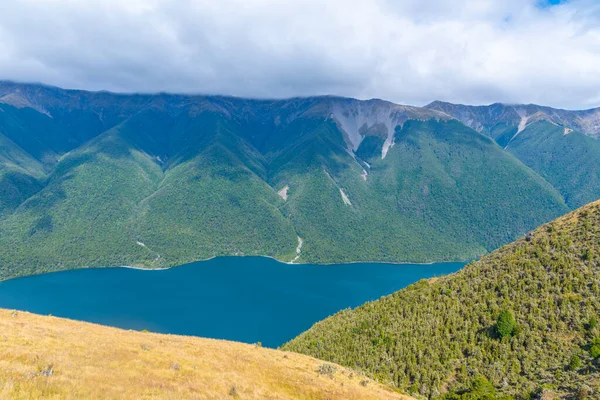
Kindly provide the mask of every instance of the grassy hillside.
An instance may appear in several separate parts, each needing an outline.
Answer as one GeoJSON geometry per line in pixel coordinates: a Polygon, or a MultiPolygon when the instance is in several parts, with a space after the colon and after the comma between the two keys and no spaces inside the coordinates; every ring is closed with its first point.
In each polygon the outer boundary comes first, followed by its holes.
{"type": "Polygon", "coordinates": [[[391,383],[417,396],[434,397],[450,392],[445,399],[482,398],[480,390],[498,393],[490,398],[508,396],[524,400],[543,390],[551,398],[598,398],[600,394],[600,330],[598,323],[600,308],[600,288],[598,284],[600,269],[600,202],[596,202],[541,227],[525,237],[498,250],[452,275],[415,284],[394,294],[352,310],[346,310],[321,322],[282,348],[299,352],[368,372],[382,382],[391,383]]]}
{"type": "Polygon", "coordinates": [[[249,399],[275,398],[280,399],[410,399],[398,392],[374,382],[356,372],[302,355],[238,343],[188,337],[127,331],[85,323],[0,309],[0,398],[21,399],[249,399]]]}

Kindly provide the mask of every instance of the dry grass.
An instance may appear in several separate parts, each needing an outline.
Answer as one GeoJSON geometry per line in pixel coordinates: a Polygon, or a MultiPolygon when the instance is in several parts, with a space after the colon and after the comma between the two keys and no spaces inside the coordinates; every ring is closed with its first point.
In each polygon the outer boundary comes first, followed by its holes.
{"type": "Polygon", "coordinates": [[[409,399],[370,380],[366,387],[360,384],[365,378],[356,373],[338,366],[333,378],[316,373],[322,361],[302,355],[238,343],[198,338],[128,331],[75,321],[0,309],[0,399],[259,399],[409,399]]]}

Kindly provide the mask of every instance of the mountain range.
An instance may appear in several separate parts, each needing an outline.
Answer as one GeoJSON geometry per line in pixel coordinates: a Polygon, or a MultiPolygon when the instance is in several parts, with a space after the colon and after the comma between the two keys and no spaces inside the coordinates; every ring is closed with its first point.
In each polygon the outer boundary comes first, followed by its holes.
{"type": "Polygon", "coordinates": [[[121,265],[167,267],[221,255],[266,255],[288,262],[328,263],[357,261],[418,262],[472,259],[493,250],[577,206],[600,197],[598,125],[598,110],[575,112],[528,106],[467,107],[435,102],[424,108],[399,105],[377,99],[364,101],[335,97],[298,98],[282,100],[255,100],[230,97],[162,94],[122,94],[68,90],[40,85],[0,82],[0,249],[0,279],[67,268],[121,265]]]}

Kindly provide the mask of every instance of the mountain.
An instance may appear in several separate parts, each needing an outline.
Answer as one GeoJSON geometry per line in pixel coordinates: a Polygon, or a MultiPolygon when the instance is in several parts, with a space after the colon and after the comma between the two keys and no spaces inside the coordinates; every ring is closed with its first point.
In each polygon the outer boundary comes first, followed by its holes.
{"type": "Polygon", "coordinates": [[[0,192],[0,279],[41,272],[88,266],[131,265],[149,267],[167,267],[221,255],[266,255],[285,261],[324,263],[360,261],[421,262],[475,258],[568,211],[562,195],[543,178],[488,138],[442,112],[375,100],[362,101],[335,97],[320,97],[279,100],[256,100],[217,96],[155,95],[133,95],[65,90],[53,87],[2,82],[0,86],[0,132],[11,154],[2,165],[17,165],[21,174],[14,189],[0,192]]]}
{"type": "Polygon", "coordinates": [[[42,181],[45,175],[43,166],[9,139],[4,136],[0,132],[0,214],[12,211],[21,203],[39,191],[43,186],[42,181]]]}
{"type": "Polygon", "coordinates": [[[424,107],[432,110],[436,110],[453,116],[472,128],[489,136],[504,144],[512,137],[506,136],[510,130],[514,134],[521,131],[528,125],[537,121],[543,120],[581,132],[593,138],[600,138],[600,107],[586,110],[565,110],[531,104],[526,105],[497,103],[487,106],[473,106],[449,103],[440,101],[435,101],[424,107]],[[501,135],[505,138],[498,140],[501,135]]]}
{"type": "Polygon", "coordinates": [[[562,194],[568,206],[574,209],[600,198],[600,141],[596,140],[600,138],[600,108],[581,111],[560,110],[534,105],[515,105],[495,104],[488,106],[469,106],[438,102],[433,102],[427,108],[443,112],[458,119],[479,132],[491,137],[501,146],[514,155],[554,186],[562,194]]]}
{"type": "Polygon", "coordinates": [[[122,330],[87,323],[0,309],[0,329],[2,333],[2,345],[0,349],[0,397],[13,399],[28,398],[87,399],[230,399],[240,398],[245,399],[387,399],[410,400],[410,398],[372,381],[356,372],[302,355],[233,342],[122,330]]]}
{"type": "Polygon", "coordinates": [[[367,372],[382,382],[390,383],[417,396],[436,398],[445,393],[444,399],[507,398],[528,399],[543,392],[547,398],[597,398],[600,394],[600,328],[597,323],[600,307],[600,290],[597,277],[600,271],[600,202],[595,202],[541,227],[525,237],[486,256],[454,274],[436,279],[424,280],[391,295],[352,310],[345,310],[319,323],[283,347],[286,350],[299,352],[367,372]],[[487,397],[479,392],[483,389],[488,393],[487,397]]]}

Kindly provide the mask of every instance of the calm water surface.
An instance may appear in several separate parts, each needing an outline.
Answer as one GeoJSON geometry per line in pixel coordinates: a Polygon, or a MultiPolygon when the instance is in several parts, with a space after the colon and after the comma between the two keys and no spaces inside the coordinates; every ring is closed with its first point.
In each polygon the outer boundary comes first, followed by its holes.
{"type": "Polygon", "coordinates": [[[120,268],[85,269],[53,273],[0,282],[0,308],[16,309],[115,326],[121,328],[226,339],[250,343],[261,342],[266,346],[277,347],[309,328],[316,322],[344,308],[353,307],[391,293],[421,279],[451,273],[460,269],[465,263],[441,263],[428,265],[361,263],[324,266],[307,264],[289,265],[262,257],[224,257],[159,271],[148,271],[120,268]]]}

